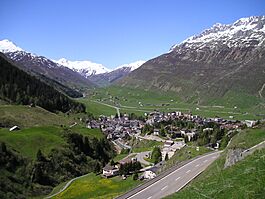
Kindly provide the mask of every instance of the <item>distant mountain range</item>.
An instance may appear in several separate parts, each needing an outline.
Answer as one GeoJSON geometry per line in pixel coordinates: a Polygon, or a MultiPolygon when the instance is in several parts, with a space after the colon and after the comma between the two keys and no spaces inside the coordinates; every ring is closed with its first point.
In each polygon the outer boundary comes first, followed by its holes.
{"type": "Polygon", "coordinates": [[[127,64],[124,64],[112,70],[109,69],[102,65],[103,64],[94,63],[90,61],[71,61],[67,60],[63,58],[57,61],[55,60],[53,61],[61,65],[69,68],[77,72],[88,79],[89,80],[99,86],[107,86],[116,81],[126,76],[131,72],[136,69],[140,67],[145,61],[142,61],[142,60],[127,64]]]}
{"type": "Polygon", "coordinates": [[[138,88],[171,91],[189,101],[196,103],[203,103],[209,100],[236,94],[238,96],[239,92],[243,96],[249,95],[261,99],[265,99],[265,16],[242,18],[231,24],[223,25],[219,23],[197,35],[190,37],[179,44],[173,46],[170,51],[146,62],[138,69],[133,71],[117,83],[118,85],[138,88]]]}
{"type": "Polygon", "coordinates": [[[110,84],[115,81],[120,79],[127,75],[132,71],[141,66],[145,61],[137,61],[132,63],[119,66],[115,69],[111,70],[100,64],[89,61],[71,61],[64,58],[57,60],[52,60],[47,58],[43,56],[38,56],[29,52],[28,52],[17,46],[9,40],[5,39],[5,40],[0,41],[0,51],[17,64],[23,69],[36,75],[44,76],[49,79],[50,78],[54,85],[57,82],[69,88],[60,88],[60,90],[71,96],[73,89],[76,90],[82,91],[85,89],[90,88],[96,86],[105,86],[110,84]]]}
{"type": "Polygon", "coordinates": [[[125,77],[130,73],[141,66],[141,65],[145,63],[146,62],[141,60],[129,64],[125,64],[120,66],[113,70],[109,72],[107,72],[100,74],[92,75],[88,77],[89,80],[96,84],[100,86],[107,86],[125,77]]]}
{"type": "Polygon", "coordinates": [[[68,68],[58,64],[47,58],[43,56],[39,56],[25,51],[11,42],[7,40],[2,40],[0,43],[0,51],[4,53],[13,63],[21,69],[28,73],[37,77],[42,81],[46,83],[69,96],[74,97],[81,97],[82,93],[85,89],[89,89],[95,87],[93,83],[78,73],[68,68]]]}

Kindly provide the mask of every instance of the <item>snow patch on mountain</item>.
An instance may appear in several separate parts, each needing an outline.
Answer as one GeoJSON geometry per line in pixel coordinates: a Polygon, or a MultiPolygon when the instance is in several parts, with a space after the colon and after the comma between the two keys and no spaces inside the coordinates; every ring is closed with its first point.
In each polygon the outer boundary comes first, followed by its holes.
{"type": "Polygon", "coordinates": [[[225,45],[229,47],[229,48],[237,46],[257,46],[262,45],[265,39],[265,16],[254,16],[246,18],[242,18],[238,20],[232,24],[222,24],[218,23],[213,25],[210,29],[207,29],[198,35],[192,36],[188,38],[179,44],[174,45],[169,52],[174,50],[178,50],[178,47],[184,47],[192,49],[201,49],[205,47],[215,47],[219,45],[225,45]]]}
{"type": "Polygon", "coordinates": [[[122,64],[124,65],[119,66],[115,69],[113,71],[118,69],[125,68],[130,68],[130,71],[132,71],[138,68],[146,62],[147,61],[140,60],[132,63],[126,64],[122,64]]]}
{"type": "Polygon", "coordinates": [[[90,61],[70,61],[64,58],[60,58],[62,59],[56,60],[53,61],[59,64],[69,68],[75,71],[80,73],[81,74],[86,77],[88,77],[92,75],[100,74],[105,73],[111,71],[104,66],[102,64],[94,63],[90,61]]]}
{"type": "Polygon", "coordinates": [[[2,40],[0,42],[0,52],[4,53],[11,52],[20,51],[24,51],[23,49],[17,46],[13,43],[10,41],[6,39],[2,40]]]}

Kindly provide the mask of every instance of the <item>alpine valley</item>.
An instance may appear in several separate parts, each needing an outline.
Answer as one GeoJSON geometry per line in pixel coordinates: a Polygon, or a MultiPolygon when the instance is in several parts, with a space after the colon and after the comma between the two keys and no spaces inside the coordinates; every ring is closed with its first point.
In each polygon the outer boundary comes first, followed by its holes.
{"type": "MultiPolygon", "coordinates": [[[[175,198],[264,198],[265,166],[265,116],[265,16],[252,16],[239,19],[231,24],[222,24],[218,23],[196,35],[190,37],[180,43],[168,47],[169,51],[149,60],[139,60],[110,69],[102,64],[87,60],[69,60],[65,58],[54,59],[28,52],[7,39],[0,41],[0,199],[17,199],[58,198],[62,199],[99,198],[135,198],[159,199],[164,197],[175,198]]],[[[100,54],[107,53],[100,49],[100,54]]],[[[81,34],[80,28],[76,33],[81,34]]],[[[103,31],[104,39],[107,34],[103,31]]],[[[75,29],[69,25],[69,29],[75,29]]]]}

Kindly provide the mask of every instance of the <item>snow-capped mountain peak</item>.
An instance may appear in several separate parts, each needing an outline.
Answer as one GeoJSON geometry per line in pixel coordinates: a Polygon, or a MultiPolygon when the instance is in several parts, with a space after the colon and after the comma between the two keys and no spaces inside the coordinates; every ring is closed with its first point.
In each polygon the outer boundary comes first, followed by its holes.
{"type": "Polygon", "coordinates": [[[75,71],[80,73],[82,75],[86,77],[88,77],[92,75],[104,73],[111,71],[101,64],[90,62],[92,61],[71,61],[64,58],[60,58],[62,59],[56,60],[53,61],[59,64],[69,68],[75,71]]]}
{"type": "Polygon", "coordinates": [[[257,46],[262,44],[265,40],[265,16],[251,16],[253,17],[242,18],[238,20],[231,24],[222,24],[218,23],[213,25],[210,29],[207,29],[198,35],[192,36],[188,38],[179,44],[173,46],[170,51],[174,50],[178,50],[178,47],[184,47],[192,49],[201,49],[207,46],[208,47],[213,48],[219,45],[225,45],[229,47],[240,46],[257,46]]]}
{"type": "Polygon", "coordinates": [[[12,42],[6,39],[2,40],[0,42],[0,52],[6,53],[8,52],[23,51],[24,51],[23,49],[17,46],[12,42]]]}
{"type": "Polygon", "coordinates": [[[130,71],[132,71],[138,68],[146,62],[147,61],[140,60],[132,63],[127,64],[123,64],[123,65],[117,67],[117,68],[113,70],[115,70],[123,68],[130,68],[130,71]]]}

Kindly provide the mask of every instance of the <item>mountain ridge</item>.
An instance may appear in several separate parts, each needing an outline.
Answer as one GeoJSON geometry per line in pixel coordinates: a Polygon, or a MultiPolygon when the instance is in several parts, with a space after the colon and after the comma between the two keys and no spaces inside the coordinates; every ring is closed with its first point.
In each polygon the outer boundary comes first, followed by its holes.
{"type": "MultiPolygon", "coordinates": [[[[73,75],[75,73],[68,71],[71,70],[83,76],[79,80],[79,85],[86,87],[86,84],[94,84],[102,86],[105,86],[110,84],[116,80],[123,78],[125,76],[142,65],[146,61],[140,60],[127,64],[123,64],[113,69],[109,69],[103,65],[98,63],[93,62],[88,60],[76,61],[72,61],[62,58],[58,60],[54,60],[47,58],[43,56],[39,56],[32,53],[26,51],[16,45],[11,41],[5,39],[0,42],[0,51],[7,55],[10,59],[14,61],[20,65],[28,71],[32,71],[30,65],[38,65],[37,73],[50,75],[55,80],[61,79],[60,83],[68,85],[64,78],[53,77],[55,73],[59,73],[54,70],[66,70],[73,75]],[[47,72],[44,67],[48,67],[49,69],[47,72]],[[87,80],[83,79],[86,78],[87,80]]],[[[73,80],[69,86],[74,89],[79,88],[76,86],[73,80]]],[[[66,71],[61,73],[67,73],[66,71]]]]}
{"type": "Polygon", "coordinates": [[[264,15],[259,17],[250,17],[250,20],[243,19],[239,20],[232,24],[228,25],[217,25],[185,40],[179,44],[175,45],[166,53],[150,60],[143,64],[139,69],[134,71],[116,84],[123,86],[138,88],[172,91],[186,100],[191,100],[195,103],[202,103],[211,98],[219,98],[224,96],[230,92],[241,92],[258,97],[258,92],[265,82],[265,77],[264,73],[265,69],[265,33],[264,29],[265,19],[264,15]],[[236,31],[235,30],[238,26],[242,27],[236,31]]]}
{"type": "Polygon", "coordinates": [[[25,51],[21,48],[16,46],[11,42],[7,40],[2,40],[0,43],[0,51],[4,53],[7,57],[21,69],[28,73],[37,77],[51,86],[56,87],[56,89],[66,94],[71,97],[82,97],[84,89],[89,89],[95,87],[95,85],[87,79],[76,72],[66,67],[59,65],[51,60],[43,56],[39,56],[29,52],[25,51]]]}

